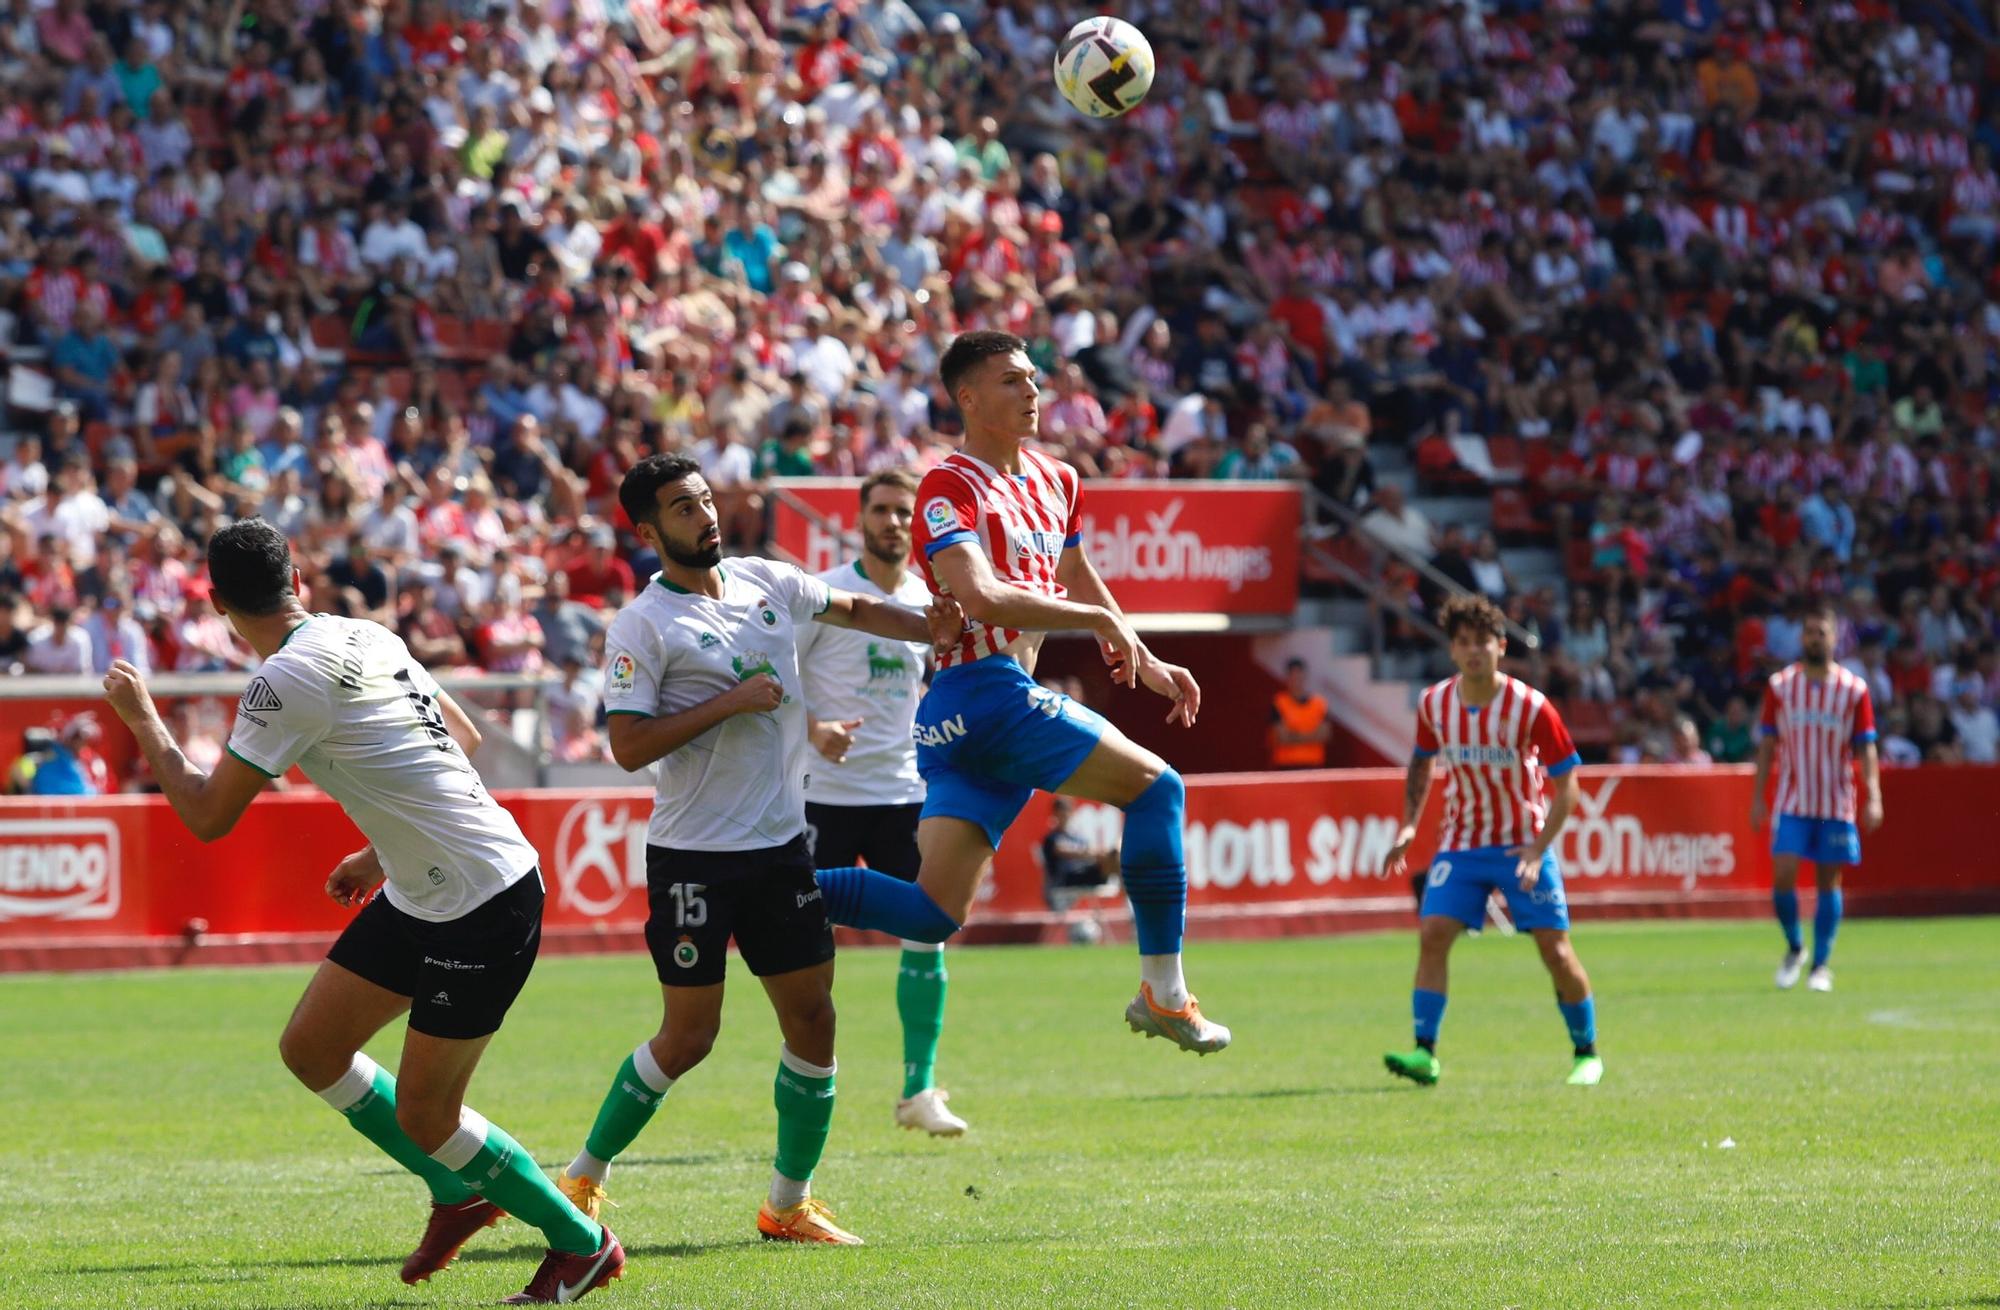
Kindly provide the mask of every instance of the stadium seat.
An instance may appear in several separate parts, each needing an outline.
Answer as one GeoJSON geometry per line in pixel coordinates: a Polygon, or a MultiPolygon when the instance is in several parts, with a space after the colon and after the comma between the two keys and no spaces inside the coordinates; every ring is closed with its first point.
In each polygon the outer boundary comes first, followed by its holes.
{"type": "Polygon", "coordinates": [[[1518,483],[1523,480],[1525,469],[1525,458],[1522,441],[1517,437],[1510,435],[1495,435],[1487,438],[1488,455],[1498,480],[1505,483],[1518,483]]]}
{"type": "Polygon", "coordinates": [[[1498,538],[1513,543],[1546,540],[1550,535],[1550,528],[1536,517],[1525,492],[1513,487],[1495,487],[1491,495],[1492,528],[1498,538]]]}
{"type": "Polygon", "coordinates": [[[1611,707],[1601,701],[1574,699],[1559,706],[1559,712],[1578,748],[1602,749],[1611,745],[1615,736],[1615,725],[1611,707]]]}

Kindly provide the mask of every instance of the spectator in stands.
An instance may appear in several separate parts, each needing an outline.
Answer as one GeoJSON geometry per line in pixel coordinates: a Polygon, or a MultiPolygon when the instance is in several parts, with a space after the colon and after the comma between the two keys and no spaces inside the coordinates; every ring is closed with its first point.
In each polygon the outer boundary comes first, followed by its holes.
{"type": "Polygon", "coordinates": [[[88,632],[73,622],[74,612],[70,605],[57,605],[48,610],[48,620],[31,635],[22,658],[26,671],[34,673],[81,675],[95,670],[95,650],[88,632]]]}
{"type": "Polygon", "coordinates": [[[1384,483],[1378,488],[1374,507],[1362,518],[1361,527],[1379,542],[1407,558],[1429,559],[1436,543],[1436,533],[1427,517],[1406,502],[1401,488],[1393,483],[1384,483]]]}
{"type": "Polygon", "coordinates": [[[1959,684],[1952,699],[1949,718],[1964,762],[1979,764],[1992,764],[2000,761],[2000,719],[1991,705],[1982,702],[1980,685],[1975,681],[1969,679],[1959,684]]]}

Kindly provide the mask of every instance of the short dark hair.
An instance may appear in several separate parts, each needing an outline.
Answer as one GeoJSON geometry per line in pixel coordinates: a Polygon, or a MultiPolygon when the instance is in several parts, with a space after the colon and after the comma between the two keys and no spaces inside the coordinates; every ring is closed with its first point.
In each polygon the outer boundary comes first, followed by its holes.
{"type": "Polygon", "coordinates": [[[699,474],[701,470],[697,461],[683,454],[656,454],[641,460],[631,468],[622,480],[619,490],[619,503],[634,524],[654,523],[657,510],[657,493],[663,487],[699,474]]]}
{"type": "Polygon", "coordinates": [[[915,496],[919,487],[919,480],[912,470],[902,467],[892,467],[877,471],[863,480],[859,491],[861,507],[865,508],[873,491],[879,486],[891,486],[915,496]]]}
{"type": "Polygon", "coordinates": [[[1448,640],[1456,638],[1461,629],[1470,628],[1475,637],[1496,637],[1505,640],[1506,621],[1503,613],[1492,601],[1483,596],[1468,594],[1458,594],[1447,598],[1437,612],[1437,622],[1448,640]]]}
{"type": "Polygon", "coordinates": [[[939,373],[947,394],[955,398],[958,384],[970,370],[986,359],[1026,350],[1026,341],[1012,334],[993,330],[976,330],[961,334],[952,341],[940,360],[939,373]]]}
{"type": "Polygon", "coordinates": [[[286,536],[263,518],[251,518],[228,525],[212,535],[206,551],[212,594],[228,610],[259,617],[276,613],[292,594],[293,562],[286,536]]]}
{"type": "Polygon", "coordinates": [[[1832,597],[1823,595],[1806,599],[1801,604],[1799,615],[1801,623],[1809,619],[1823,618],[1837,630],[1840,622],[1840,614],[1838,605],[1832,597]]]}

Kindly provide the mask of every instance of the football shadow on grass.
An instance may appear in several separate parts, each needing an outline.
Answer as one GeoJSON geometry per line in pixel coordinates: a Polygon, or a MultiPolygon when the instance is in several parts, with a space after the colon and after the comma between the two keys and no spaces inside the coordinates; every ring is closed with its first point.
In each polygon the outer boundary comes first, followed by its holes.
{"type": "Polygon", "coordinates": [[[1166,1102],[1222,1100],[1268,1100],[1407,1093],[1408,1089],[1398,1084],[1387,1083],[1377,1086],[1323,1086],[1315,1087],[1145,1093],[1110,1099],[1143,1102],[1166,1102]]]}

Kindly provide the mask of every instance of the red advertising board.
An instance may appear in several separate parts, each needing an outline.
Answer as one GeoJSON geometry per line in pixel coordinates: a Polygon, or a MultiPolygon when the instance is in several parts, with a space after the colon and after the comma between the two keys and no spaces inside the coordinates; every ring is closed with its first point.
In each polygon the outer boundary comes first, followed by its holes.
{"type": "MultiPolygon", "coordinates": [[[[351,914],[323,895],[325,874],[361,839],[335,803],[314,791],[261,797],[230,836],[209,846],[196,842],[158,797],[0,801],[0,970],[174,963],[186,959],[297,959],[314,957],[351,914]]],[[[1187,843],[1193,932],[1271,934],[1409,922],[1410,890],[1381,868],[1402,804],[1399,771],[1213,776],[1189,779],[1187,843]]],[[[1768,912],[1768,840],[1748,831],[1748,769],[1585,768],[1580,806],[1557,847],[1577,916],[1649,914],[1744,915],[1768,912]]],[[[1866,861],[1848,876],[1848,905],[1860,913],[1932,913],[2000,910],[2000,865],[1966,855],[1989,847],[2000,828],[2000,769],[1939,767],[1886,773],[1886,826],[1865,839],[1866,861]]],[[[549,949],[637,948],[645,916],[644,847],[650,792],[623,789],[519,792],[501,796],[544,858],[549,949]]],[[[1060,927],[1043,902],[1037,850],[1048,823],[1046,798],[1038,796],[1007,836],[967,933],[989,939],[1033,939],[1060,927]]],[[[1118,812],[1086,804],[1075,821],[1102,844],[1117,841],[1118,812]]],[[[1412,865],[1427,861],[1437,805],[1412,865]]]]}
{"type": "MultiPolygon", "coordinates": [[[[1091,559],[1127,611],[1144,613],[1291,614],[1297,599],[1301,504],[1299,488],[1288,484],[1224,484],[1171,481],[1092,482],[1085,484],[1082,508],[1083,528],[1091,559]]],[[[793,479],[779,485],[826,521],[824,528],[780,498],[775,501],[773,537],[778,547],[816,573],[838,566],[849,552],[838,536],[853,531],[858,513],[858,479],[793,479]]]]}

